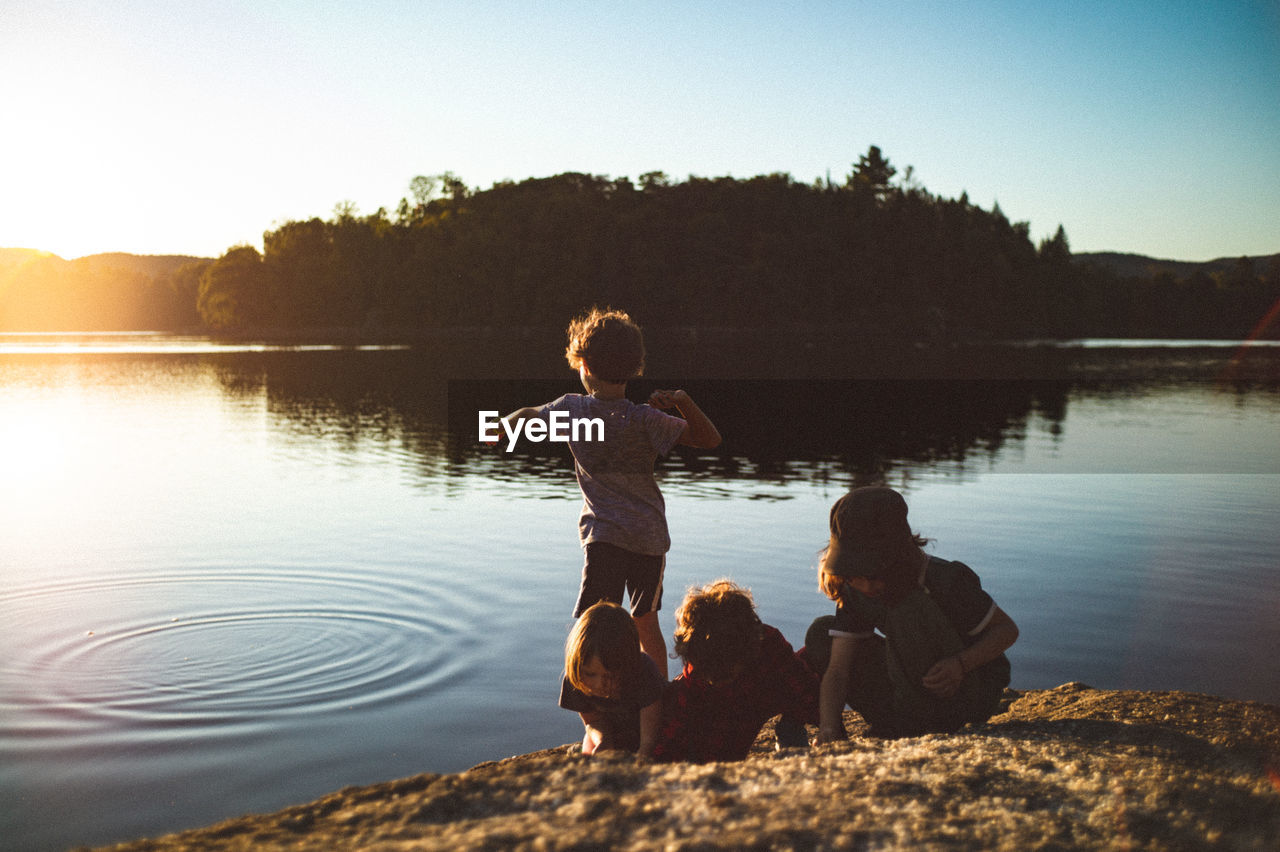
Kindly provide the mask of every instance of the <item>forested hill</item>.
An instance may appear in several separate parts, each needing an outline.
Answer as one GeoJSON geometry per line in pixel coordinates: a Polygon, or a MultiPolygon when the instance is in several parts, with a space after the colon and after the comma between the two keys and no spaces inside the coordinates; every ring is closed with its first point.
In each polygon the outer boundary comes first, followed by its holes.
{"type": "Polygon", "coordinates": [[[1235,259],[1220,267],[1117,267],[1114,255],[1092,255],[1074,263],[1064,230],[1034,245],[1026,222],[1010,221],[998,206],[985,210],[967,200],[936,197],[872,146],[841,182],[801,183],[782,173],[744,179],[691,177],[678,183],[657,171],[632,180],[571,173],[473,190],[452,174],[415,178],[396,209],[361,216],[347,204],[327,220],[289,221],[264,235],[263,249],[235,246],[215,260],[176,259],[147,271],[119,262],[39,258],[7,267],[0,255],[0,329],[147,327],[236,331],[353,328],[384,334],[463,326],[563,326],[569,316],[594,303],[625,307],[644,325],[746,328],[834,325],[880,340],[933,341],[1028,337],[1135,336],[1245,337],[1280,297],[1280,257],[1235,259]]]}
{"type": "Polygon", "coordinates": [[[1280,255],[1248,256],[1241,258],[1226,257],[1205,261],[1186,261],[1154,258],[1144,255],[1114,252],[1074,253],[1073,258],[1074,263],[1093,265],[1121,277],[1148,278],[1166,274],[1176,278],[1186,278],[1198,274],[1221,278],[1234,274],[1242,261],[1255,271],[1265,271],[1272,265],[1280,263],[1280,255]]]}

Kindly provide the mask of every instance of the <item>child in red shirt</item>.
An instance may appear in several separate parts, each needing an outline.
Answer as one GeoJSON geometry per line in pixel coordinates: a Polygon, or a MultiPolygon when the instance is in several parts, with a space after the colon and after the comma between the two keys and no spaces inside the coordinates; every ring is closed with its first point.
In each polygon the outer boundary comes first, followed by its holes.
{"type": "MultiPolygon", "coordinates": [[[[691,589],[676,614],[675,650],[685,661],[683,672],[668,685],[663,700],[662,720],[654,756],[657,760],[702,762],[743,759],[767,720],[782,713],[779,730],[799,731],[805,723],[817,724],[819,679],[777,629],[759,621],[750,592],[725,579],[704,587],[691,589]]],[[[802,738],[786,745],[805,745],[802,738]]]]}

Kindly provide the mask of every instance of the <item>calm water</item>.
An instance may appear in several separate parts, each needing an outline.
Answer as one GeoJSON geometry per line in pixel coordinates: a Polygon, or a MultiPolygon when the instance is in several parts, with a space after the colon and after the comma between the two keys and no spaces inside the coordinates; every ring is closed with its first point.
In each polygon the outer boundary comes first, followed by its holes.
{"type": "MultiPolygon", "coordinates": [[[[559,657],[582,559],[575,539],[579,496],[560,448],[528,445],[513,455],[476,446],[476,411],[536,403],[575,389],[573,376],[550,360],[514,362],[441,344],[402,348],[244,345],[146,335],[62,338],[0,335],[0,835],[12,848],[50,849],[133,838],[297,803],[348,785],[449,770],[577,739],[577,717],[555,707],[559,657]]],[[[735,355],[722,369],[703,360],[686,370],[651,359],[651,373],[688,387],[727,438],[720,452],[673,456],[660,471],[672,529],[663,628],[685,587],[726,575],[754,589],[763,616],[797,644],[811,618],[832,608],[816,589],[814,567],[831,502],[850,485],[880,474],[907,493],[914,523],[941,556],[966,560],[1023,631],[1011,654],[1015,688],[1043,688],[1076,679],[1098,687],[1195,690],[1280,704],[1280,369],[1280,348],[1125,343],[874,364],[839,354],[790,381],[735,355]]]]}

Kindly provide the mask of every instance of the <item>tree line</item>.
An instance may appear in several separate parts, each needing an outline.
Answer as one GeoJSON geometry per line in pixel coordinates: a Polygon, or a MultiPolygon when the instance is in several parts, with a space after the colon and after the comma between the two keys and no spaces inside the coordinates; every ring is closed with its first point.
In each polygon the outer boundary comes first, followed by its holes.
{"type": "Polygon", "coordinates": [[[909,167],[901,172],[873,145],[840,181],[796,182],[789,174],[673,180],[659,171],[631,179],[569,173],[473,189],[452,173],[415,177],[395,210],[360,216],[351,204],[340,204],[328,220],[289,221],[264,234],[263,250],[237,245],[215,259],[188,259],[152,276],[138,273],[91,284],[87,272],[67,286],[29,273],[0,277],[0,328],[15,328],[56,304],[107,323],[161,329],[201,327],[215,331],[355,329],[402,332],[463,326],[558,326],[591,303],[623,306],[645,325],[753,328],[836,324],[879,339],[926,340],[1109,336],[1245,336],[1280,297],[1280,255],[1257,267],[1249,257],[1216,272],[1123,274],[1103,264],[1074,262],[1064,229],[1035,245],[1027,222],[1011,222],[1000,209],[930,194],[909,167]]]}

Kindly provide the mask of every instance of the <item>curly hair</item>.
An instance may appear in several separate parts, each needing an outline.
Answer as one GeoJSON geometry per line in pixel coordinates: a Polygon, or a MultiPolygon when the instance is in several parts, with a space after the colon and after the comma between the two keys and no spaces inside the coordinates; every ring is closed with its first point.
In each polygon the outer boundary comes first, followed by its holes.
{"type": "Polygon", "coordinates": [[[626,312],[607,308],[592,307],[589,312],[572,320],[567,329],[568,343],[565,354],[570,367],[576,370],[585,362],[591,373],[603,381],[621,383],[642,375],[644,366],[645,351],[641,329],[634,323],[626,312]]]}
{"type": "Polygon", "coordinates": [[[632,617],[625,609],[610,601],[601,601],[587,609],[578,619],[571,630],[565,644],[565,675],[575,688],[585,691],[581,675],[582,667],[595,656],[603,667],[624,682],[631,680],[637,673],[642,663],[638,632],[632,617]]]}
{"type": "Polygon", "coordinates": [[[677,610],[674,651],[690,665],[699,676],[712,683],[732,679],[743,667],[753,662],[759,653],[763,632],[751,592],[726,579],[721,579],[702,587],[692,587],[677,610]]]}

